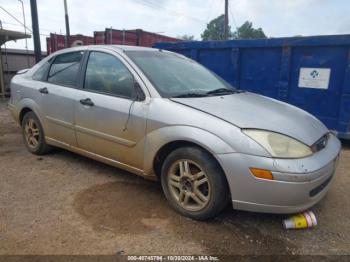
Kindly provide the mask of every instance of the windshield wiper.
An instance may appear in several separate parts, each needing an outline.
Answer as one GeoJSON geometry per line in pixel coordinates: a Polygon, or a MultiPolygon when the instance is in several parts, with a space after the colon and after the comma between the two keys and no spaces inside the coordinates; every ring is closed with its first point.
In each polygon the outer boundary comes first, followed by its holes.
{"type": "Polygon", "coordinates": [[[232,89],[226,88],[220,88],[213,90],[209,91],[206,93],[207,95],[224,94],[232,94],[244,92],[241,90],[232,89]]]}
{"type": "Polygon", "coordinates": [[[204,97],[212,95],[217,95],[232,94],[245,92],[242,90],[233,89],[225,88],[219,88],[214,90],[213,90],[203,93],[186,93],[177,95],[172,97],[173,98],[183,98],[200,97],[204,97]]]}
{"type": "Polygon", "coordinates": [[[172,98],[184,98],[199,97],[204,97],[208,95],[205,93],[183,93],[185,94],[175,95],[177,96],[172,96],[172,98]]]}

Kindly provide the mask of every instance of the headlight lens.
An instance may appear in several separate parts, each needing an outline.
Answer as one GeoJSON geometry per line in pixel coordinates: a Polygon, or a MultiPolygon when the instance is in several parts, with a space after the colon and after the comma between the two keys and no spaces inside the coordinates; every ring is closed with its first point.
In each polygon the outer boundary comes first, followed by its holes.
{"type": "Polygon", "coordinates": [[[277,133],[269,131],[248,129],[242,131],[262,146],[274,157],[279,158],[300,158],[308,156],[312,154],[311,148],[304,144],[290,137],[277,133]]]}

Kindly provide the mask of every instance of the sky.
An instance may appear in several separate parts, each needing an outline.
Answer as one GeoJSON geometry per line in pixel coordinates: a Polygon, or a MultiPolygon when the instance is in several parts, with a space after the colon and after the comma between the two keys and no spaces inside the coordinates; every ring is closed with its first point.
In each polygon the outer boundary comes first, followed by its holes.
{"type": "MultiPolygon", "coordinates": [[[[67,0],[71,34],[82,34],[92,36],[94,31],[102,31],[107,27],[118,29],[134,29],[138,28],[148,31],[155,32],[175,37],[181,35],[194,35],[198,41],[209,21],[222,14],[224,10],[224,0],[95,0],[67,0]]],[[[280,37],[301,35],[305,36],[312,35],[345,34],[350,34],[350,0],[229,0],[229,21],[232,29],[242,24],[247,20],[251,21],[254,27],[261,27],[268,37],[280,37]]],[[[42,50],[46,50],[46,39],[50,32],[65,34],[64,9],[63,0],[37,0],[42,50]]],[[[22,7],[19,0],[0,0],[0,6],[10,13],[19,20],[23,22],[22,7]]],[[[3,28],[11,30],[24,31],[22,25],[0,8],[0,18],[3,28]]],[[[30,0],[23,0],[27,27],[31,29],[30,0]]],[[[6,48],[25,48],[25,40],[20,40],[16,42],[10,42],[6,43],[6,48]]],[[[28,39],[28,49],[33,50],[33,40],[28,39]]]]}

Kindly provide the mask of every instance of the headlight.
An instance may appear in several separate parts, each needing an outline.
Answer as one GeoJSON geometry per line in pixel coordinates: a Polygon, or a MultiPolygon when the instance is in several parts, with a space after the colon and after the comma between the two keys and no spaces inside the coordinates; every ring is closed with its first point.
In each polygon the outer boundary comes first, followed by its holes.
{"type": "Polygon", "coordinates": [[[278,133],[267,131],[261,130],[247,129],[242,131],[258,143],[268,151],[273,157],[282,158],[300,158],[308,156],[312,154],[311,148],[304,144],[292,138],[278,133]]]}

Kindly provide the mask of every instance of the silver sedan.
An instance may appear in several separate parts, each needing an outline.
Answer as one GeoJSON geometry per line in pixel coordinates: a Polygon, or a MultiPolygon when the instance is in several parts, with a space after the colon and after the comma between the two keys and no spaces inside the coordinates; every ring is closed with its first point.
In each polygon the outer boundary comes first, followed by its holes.
{"type": "Polygon", "coordinates": [[[171,206],[180,213],[191,218],[203,220],[217,215],[230,202],[234,209],[262,212],[281,213],[292,213],[304,210],[314,205],[324,197],[333,180],[341,145],[338,139],[315,117],[293,106],[265,97],[236,89],[216,75],[197,63],[183,56],[162,50],[148,48],[121,46],[87,46],[67,49],[54,53],[30,69],[21,71],[12,79],[9,106],[14,117],[22,127],[24,142],[30,153],[45,154],[53,147],[60,147],[148,178],[160,180],[165,195],[171,206]]]}

